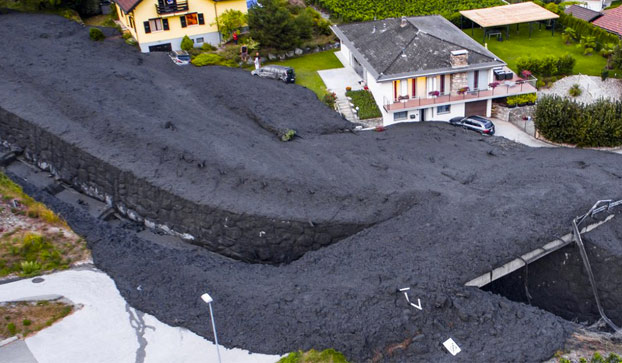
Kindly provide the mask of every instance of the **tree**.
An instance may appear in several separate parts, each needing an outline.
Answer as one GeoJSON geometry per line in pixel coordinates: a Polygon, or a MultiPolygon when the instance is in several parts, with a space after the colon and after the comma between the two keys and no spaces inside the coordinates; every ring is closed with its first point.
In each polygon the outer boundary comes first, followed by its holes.
{"type": "Polygon", "coordinates": [[[607,59],[607,63],[606,67],[607,69],[611,68],[611,57],[614,53],[615,49],[615,44],[613,43],[607,43],[605,44],[604,44],[600,51],[600,55],[606,58],[607,59]]]}
{"type": "Polygon", "coordinates": [[[230,38],[234,31],[238,30],[244,26],[247,22],[247,15],[238,10],[230,9],[219,15],[216,22],[209,24],[212,25],[217,25],[219,30],[225,40],[230,38]]]}
{"type": "Polygon", "coordinates": [[[185,35],[182,40],[181,45],[181,49],[186,51],[190,51],[194,46],[194,42],[186,35],[185,35]]]}
{"type": "Polygon", "coordinates": [[[562,34],[562,40],[566,43],[564,44],[569,44],[571,40],[575,40],[576,42],[576,31],[571,27],[566,27],[563,33],[562,34]]]}
{"type": "Polygon", "coordinates": [[[593,36],[581,36],[580,42],[581,43],[576,46],[579,48],[583,48],[584,50],[584,55],[587,55],[593,53],[594,49],[596,46],[596,38],[593,36]]]}
{"type": "Polygon", "coordinates": [[[299,31],[294,18],[288,9],[286,0],[259,0],[258,5],[250,8],[248,12],[248,23],[252,38],[258,41],[262,46],[271,47],[284,50],[293,48],[300,42],[299,31]]]}
{"type": "Polygon", "coordinates": [[[612,69],[613,68],[620,69],[622,69],[622,42],[615,47],[613,52],[611,56],[610,55],[612,69]]]}

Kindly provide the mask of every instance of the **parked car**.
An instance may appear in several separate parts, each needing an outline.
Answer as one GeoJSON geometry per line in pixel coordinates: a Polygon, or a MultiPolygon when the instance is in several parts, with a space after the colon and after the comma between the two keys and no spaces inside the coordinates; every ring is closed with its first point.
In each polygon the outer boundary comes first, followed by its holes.
{"type": "Polygon", "coordinates": [[[186,65],[190,63],[191,58],[187,51],[181,50],[176,50],[178,51],[173,51],[169,52],[169,56],[174,63],[178,65],[186,65]]]}
{"type": "Polygon", "coordinates": [[[251,72],[252,75],[257,76],[264,78],[268,78],[280,80],[287,83],[295,83],[295,73],[293,68],[289,67],[274,65],[267,65],[260,68],[251,72]]]}
{"type": "Polygon", "coordinates": [[[466,117],[457,117],[453,118],[449,121],[451,125],[457,126],[461,126],[465,128],[481,133],[483,135],[494,135],[495,131],[495,127],[493,123],[489,120],[481,116],[470,116],[466,117]]]}

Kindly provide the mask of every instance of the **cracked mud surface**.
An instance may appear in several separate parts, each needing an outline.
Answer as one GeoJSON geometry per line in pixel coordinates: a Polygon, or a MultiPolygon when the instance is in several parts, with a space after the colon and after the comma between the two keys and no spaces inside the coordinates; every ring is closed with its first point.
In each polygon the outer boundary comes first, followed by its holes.
{"type": "Polygon", "coordinates": [[[29,191],[64,216],[73,229],[87,239],[97,266],[112,276],[122,294],[132,306],[173,325],[181,325],[210,338],[209,313],[198,296],[207,289],[214,298],[220,340],[224,345],[264,353],[285,353],[293,350],[335,348],[355,362],[372,360],[397,361],[540,361],[551,357],[578,326],[544,311],[475,289],[463,287],[464,282],[568,232],[570,220],[600,199],[621,194],[622,157],[597,151],[554,149],[531,149],[497,138],[484,138],[444,124],[429,123],[393,126],[383,133],[336,132],[348,126],[316,100],[309,91],[276,82],[252,79],[246,72],[231,69],[174,67],[164,54],[140,55],[119,41],[91,44],[86,29],[58,18],[33,15],[0,15],[0,29],[10,29],[16,36],[0,38],[0,45],[15,51],[0,53],[0,105],[59,133],[96,155],[174,189],[177,193],[236,210],[290,218],[371,222],[375,225],[325,248],[309,252],[293,263],[281,266],[254,265],[232,260],[193,246],[170,246],[137,237],[133,231],[101,222],[22,181],[29,191]],[[255,113],[276,127],[296,128],[302,137],[291,143],[281,143],[252,120],[255,113]],[[411,299],[421,298],[423,311],[412,308],[396,290],[409,285],[411,299]],[[451,336],[463,350],[455,359],[444,350],[441,343],[451,336]],[[227,172],[205,175],[185,159],[205,160],[208,170],[222,169],[227,172]],[[262,191],[251,186],[264,181],[279,187],[262,191]],[[176,131],[162,127],[168,120],[176,124],[176,131]],[[162,94],[171,95],[165,106],[158,102],[162,94]],[[241,177],[250,180],[235,187],[241,177]]]}

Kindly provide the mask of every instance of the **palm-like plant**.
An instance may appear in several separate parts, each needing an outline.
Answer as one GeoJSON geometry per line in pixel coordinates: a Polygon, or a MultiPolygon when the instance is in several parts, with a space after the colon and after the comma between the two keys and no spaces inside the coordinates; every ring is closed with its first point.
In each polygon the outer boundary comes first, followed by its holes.
{"type": "Polygon", "coordinates": [[[576,40],[577,37],[576,32],[572,27],[566,27],[563,33],[562,34],[562,39],[564,40],[565,44],[569,44],[571,40],[576,40]]]}
{"type": "Polygon", "coordinates": [[[607,68],[610,69],[611,67],[610,62],[611,64],[611,57],[614,53],[616,45],[613,43],[607,43],[605,44],[604,44],[600,51],[600,55],[606,58],[607,58],[607,68]]]}
{"type": "Polygon", "coordinates": [[[593,36],[581,36],[580,41],[580,43],[576,46],[579,48],[583,48],[584,50],[584,55],[592,54],[596,45],[596,38],[593,36]]]}

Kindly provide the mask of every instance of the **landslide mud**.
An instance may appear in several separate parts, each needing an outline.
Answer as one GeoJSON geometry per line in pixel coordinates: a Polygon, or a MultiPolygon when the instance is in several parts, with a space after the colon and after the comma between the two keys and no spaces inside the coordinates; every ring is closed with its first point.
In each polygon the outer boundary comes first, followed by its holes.
{"type": "MultiPolygon", "coordinates": [[[[225,210],[283,220],[352,223],[366,228],[281,267],[238,262],[194,246],[167,245],[137,237],[133,231],[100,221],[21,180],[28,190],[63,215],[75,231],[85,236],[97,266],[112,276],[129,304],[170,324],[184,326],[210,338],[209,315],[199,297],[206,289],[215,298],[220,342],[258,352],[281,353],[299,349],[338,348],[356,363],[375,359],[387,361],[540,361],[552,356],[578,326],[548,312],[463,285],[466,281],[566,233],[571,219],[582,212],[596,200],[621,195],[622,160],[619,155],[593,151],[557,149],[529,149],[504,140],[479,136],[441,123],[399,125],[381,133],[340,132],[349,127],[303,88],[253,78],[245,71],[217,68],[176,67],[162,54],[140,55],[116,38],[99,43],[89,42],[86,29],[59,18],[34,15],[1,15],[0,28],[13,36],[0,38],[0,45],[14,51],[0,53],[0,107],[58,136],[91,155],[184,199],[225,210]],[[276,127],[296,128],[302,137],[290,143],[281,143],[273,133],[258,125],[250,111],[276,127]],[[411,286],[411,297],[421,299],[423,311],[412,308],[396,289],[411,286]],[[440,344],[451,336],[463,350],[455,359],[440,344]],[[205,160],[205,169],[184,160],[205,160]]],[[[243,244],[254,242],[240,239],[235,242],[243,244]]]]}

